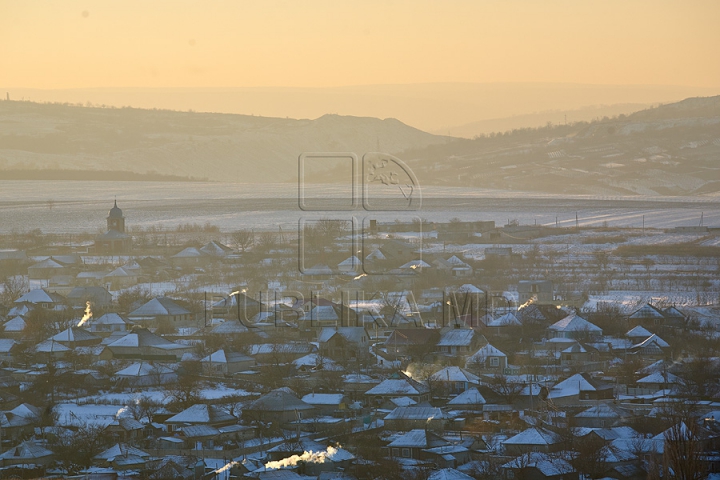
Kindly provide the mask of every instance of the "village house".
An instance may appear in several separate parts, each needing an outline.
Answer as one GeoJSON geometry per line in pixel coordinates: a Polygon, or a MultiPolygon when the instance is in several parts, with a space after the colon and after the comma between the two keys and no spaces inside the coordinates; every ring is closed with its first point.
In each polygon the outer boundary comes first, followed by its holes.
{"type": "Polygon", "coordinates": [[[439,435],[426,429],[415,429],[398,436],[386,446],[389,458],[396,458],[422,460],[427,458],[424,452],[426,449],[450,445],[449,442],[439,435]]]}
{"type": "Polygon", "coordinates": [[[314,407],[304,402],[286,389],[282,388],[271,391],[254,401],[243,410],[243,418],[261,421],[276,421],[282,423],[287,423],[295,421],[299,417],[305,417],[314,415],[315,411],[314,407]]]}
{"type": "Polygon", "coordinates": [[[504,373],[508,366],[507,355],[488,343],[482,347],[469,357],[466,360],[465,365],[466,369],[487,372],[495,372],[504,373]]]}
{"type": "Polygon", "coordinates": [[[97,286],[79,286],[73,288],[67,295],[67,299],[70,305],[75,308],[85,308],[87,303],[90,302],[93,307],[103,309],[110,307],[113,301],[113,296],[107,289],[97,286]]]}
{"type": "Polygon", "coordinates": [[[383,381],[365,392],[365,397],[368,405],[380,407],[384,405],[390,405],[390,401],[395,398],[404,397],[408,397],[418,404],[429,401],[429,388],[423,384],[408,378],[391,378],[383,381]]]}
{"type": "Polygon", "coordinates": [[[165,297],[157,297],[152,299],[145,304],[128,314],[129,321],[135,324],[147,327],[157,327],[164,322],[173,328],[191,326],[195,326],[195,320],[190,311],[179,305],[172,299],[165,297]]]}
{"type": "Polygon", "coordinates": [[[229,352],[223,349],[220,349],[205,357],[201,361],[204,370],[207,374],[214,375],[231,375],[235,373],[247,370],[255,366],[255,359],[241,353],[233,352],[229,352]]]}
{"type": "Polygon", "coordinates": [[[370,343],[370,335],[364,327],[323,327],[318,334],[319,354],[338,360],[347,360],[353,358],[358,358],[365,356],[370,343]]]}
{"type": "Polygon", "coordinates": [[[464,356],[468,355],[477,348],[478,344],[485,340],[483,337],[474,330],[466,328],[450,328],[442,333],[437,344],[437,352],[442,355],[451,357],[464,356]]]}
{"type": "Polygon", "coordinates": [[[397,407],[384,417],[385,426],[390,430],[401,431],[406,431],[419,428],[429,428],[434,431],[438,431],[444,429],[447,420],[446,416],[440,408],[425,406],[416,406],[403,406],[397,407]]]}
{"type": "Polygon", "coordinates": [[[180,360],[184,354],[192,352],[193,347],[172,342],[160,336],[151,333],[148,329],[135,326],[130,332],[106,345],[101,355],[102,359],[128,359],[139,360],[170,361],[174,362],[180,360]]]}
{"type": "Polygon", "coordinates": [[[479,385],[479,378],[475,375],[457,366],[448,366],[436,372],[429,377],[428,381],[434,390],[438,391],[447,396],[451,396],[459,394],[467,390],[473,386],[479,385]]]}

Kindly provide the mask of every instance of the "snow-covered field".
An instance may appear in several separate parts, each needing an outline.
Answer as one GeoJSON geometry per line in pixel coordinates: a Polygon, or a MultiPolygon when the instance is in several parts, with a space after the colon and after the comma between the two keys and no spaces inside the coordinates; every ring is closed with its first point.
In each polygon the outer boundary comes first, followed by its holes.
{"type": "MultiPolygon", "coordinates": [[[[240,228],[297,229],[299,218],[329,218],[367,217],[391,222],[397,219],[408,221],[418,217],[433,221],[446,221],[453,217],[465,220],[492,220],[501,225],[510,220],[516,220],[523,224],[574,226],[576,211],[580,226],[608,226],[641,227],[644,221],[647,228],[667,228],[698,225],[702,213],[705,225],[720,225],[720,199],[712,196],[685,197],[639,196],[616,197],[552,195],[452,187],[423,187],[422,192],[422,206],[419,211],[397,212],[373,212],[360,209],[353,212],[303,212],[298,208],[298,184],[260,184],[146,182],[0,181],[0,233],[38,229],[48,233],[98,232],[104,228],[106,215],[115,197],[125,213],[128,227],[173,227],[185,223],[214,224],[226,231],[240,228]]],[[[347,199],[347,187],[322,185],[318,197],[347,199]]]]}

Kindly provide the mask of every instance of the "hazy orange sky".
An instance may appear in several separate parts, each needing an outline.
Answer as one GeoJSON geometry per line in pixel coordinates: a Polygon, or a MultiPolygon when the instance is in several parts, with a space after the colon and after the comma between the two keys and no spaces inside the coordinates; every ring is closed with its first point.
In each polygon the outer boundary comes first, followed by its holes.
{"type": "Polygon", "coordinates": [[[0,86],[29,88],[298,86],[302,87],[439,82],[572,82],[576,83],[720,86],[720,2],[714,0],[665,1],[492,0],[444,1],[256,1],[84,1],[22,2],[0,0],[0,86]]]}

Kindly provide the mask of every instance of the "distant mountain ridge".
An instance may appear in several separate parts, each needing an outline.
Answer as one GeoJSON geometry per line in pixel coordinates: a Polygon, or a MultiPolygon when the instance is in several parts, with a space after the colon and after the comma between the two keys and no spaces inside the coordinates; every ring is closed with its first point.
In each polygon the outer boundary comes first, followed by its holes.
{"type": "Polygon", "coordinates": [[[304,152],[355,152],[359,155],[380,149],[390,152],[445,143],[447,138],[420,131],[397,120],[326,115],[314,120],[283,119],[230,114],[199,113],[125,108],[99,108],[11,101],[0,101],[0,180],[4,169],[106,170],[181,176],[233,182],[265,182],[294,181],[297,177],[297,157],[304,152]]]}
{"type": "Polygon", "coordinates": [[[604,195],[720,195],[720,96],[694,98],[600,121],[568,124],[494,134],[471,140],[458,139],[444,145],[430,146],[403,152],[402,158],[411,165],[419,178],[432,179],[433,184],[534,192],[604,195]]]}
{"type": "MultiPolygon", "coordinates": [[[[625,115],[593,121],[523,129],[482,136],[472,140],[433,135],[391,119],[324,115],[312,121],[242,115],[117,108],[97,108],[0,100],[0,180],[2,171],[36,169],[117,171],[201,178],[225,182],[272,183],[297,180],[297,155],[306,152],[354,152],[358,154],[379,150],[397,155],[409,165],[421,184],[471,187],[509,191],[601,195],[720,195],[720,96],[691,98],[625,115]]],[[[343,177],[341,170],[324,170],[312,180],[334,183],[343,177]]]]}

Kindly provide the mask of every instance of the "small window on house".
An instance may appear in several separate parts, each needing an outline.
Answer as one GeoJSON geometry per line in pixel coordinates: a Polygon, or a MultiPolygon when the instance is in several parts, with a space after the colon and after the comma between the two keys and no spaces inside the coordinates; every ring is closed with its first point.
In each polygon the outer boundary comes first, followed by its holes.
{"type": "Polygon", "coordinates": [[[402,451],[402,456],[405,458],[410,458],[410,449],[406,448],[403,448],[402,451]]]}
{"type": "Polygon", "coordinates": [[[491,357],[490,360],[490,365],[494,367],[500,366],[499,365],[499,358],[495,357],[491,357]]]}
{"type": "Polygon", "coordinates": [[[392,451],[392,456],[394,457],[398,457],[399,455],[399,449],[397,448],[393,448],[392,451]]]}

